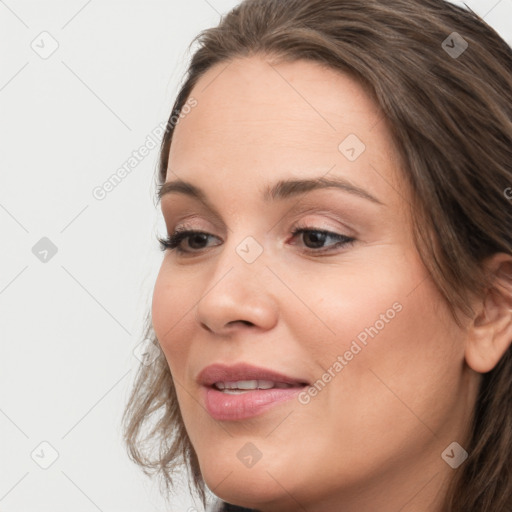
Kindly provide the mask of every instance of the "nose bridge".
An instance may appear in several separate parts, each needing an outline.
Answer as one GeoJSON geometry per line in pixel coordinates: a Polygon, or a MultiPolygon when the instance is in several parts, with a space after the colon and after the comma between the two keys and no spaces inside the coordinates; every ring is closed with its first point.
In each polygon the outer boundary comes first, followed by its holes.
{"type": "Polygon", "coordinates": [[[197,313],[198,321],[215,331],[220,331],[229,323],[239,321],[256,325],[267,328],[271,327],[276,320],[277,312],[277,305],[272,284],[272,273],[268,270],[266,254],[263,245],[252,235],[236,237],[236,233],[231,232],[229,238],[224,243],[220,254],[215,257],[215,267],[206,286],[204,294],[197,306],[197,313]]]}
{"type": "Polygon", "coordinates": [[[216,266],[213,279],[215,283],[224,276],[229,280],[233,280],[236,275],[243,279],[247,286],[257,287],[259,282],[263,286],[264,282],[268,283],[266,279],[269,272],[265,265],[268,261],[269,248],[265,246],[265,225],[255,211],[250,217],[256,221],[249,223],[245,222],[233,212],[234,221],[222,246],[220,254],[215,257],[216,266]]]}

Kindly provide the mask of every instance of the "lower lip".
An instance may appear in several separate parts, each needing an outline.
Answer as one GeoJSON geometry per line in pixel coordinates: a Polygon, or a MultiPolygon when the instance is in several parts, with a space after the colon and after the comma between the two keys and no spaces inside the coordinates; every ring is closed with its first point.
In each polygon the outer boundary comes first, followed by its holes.
{"type": "Polygon", "coordinates": [[[272,407],[297,395],[305,386],[300,387],[263,389],[254,390],[238,394],[228,394],[211,387],[203,387],[204,397],[206,408],[211,417],[217,420],[241,420],[257,416],[272,407]]]}

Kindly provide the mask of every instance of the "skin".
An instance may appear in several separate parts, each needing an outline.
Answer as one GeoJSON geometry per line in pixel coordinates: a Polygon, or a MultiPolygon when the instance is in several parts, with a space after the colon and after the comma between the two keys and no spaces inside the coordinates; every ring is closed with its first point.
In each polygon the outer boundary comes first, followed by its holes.
{"type": "Polygon", "coordinates": [[[184,179],[203,189],[216,214],[201,201],[175,192],[162,197],[161,205],[168,233],[183,225],[213,235],[205,243],[194,246],[191,238],[180,243],[191,254],[181,255],[167,249],[154,289],[152,311],[154,328],[175,382],[182,416],[206,482],[216,495],[229,502],[263,511],[354,512],[440,512],[449,480],[457,473],[440,456],[454,440],[464,447],[481,377],[468,363],[481,372],[492,368],[508,345],[500,339],[493,345],[482,321],[476,336],[469,321],[459,328],[422,262],[413,241],[409,206],[412,202],[397,152],[378,108],[354,79],[313,62],[276,63],[267,57],[255,56],[217,65],[202,76],[192,93],[198,105],[176,125],[166,181],[184,179]],[[293,398],[247,421],[216,421],[205,411],[196,377],[207,364],[246,362],[314,382],[350,347],[353,340],[397,303],[402,307],[351,361],[306,405],[293,398]],[[376,197],[383,205],[335,188],[317,190],[282,200],[265,203],[260,190],[282,178],[344,177],[376,197]],[[322,256],[307,234],[291,236],[297,224],[357,238],[355,243],[335,248],[337,239],[326,237],[322,256]],[[367,149],[352,163],[337,148],[352,133],[365,143],[367,149]],[[252,264],[246,263],[235,250],[248,235],[254,238],[264,251],[252,264]],[[254,467],[246,468],[236,454],[249,441],[263,454],[254,467]]]}

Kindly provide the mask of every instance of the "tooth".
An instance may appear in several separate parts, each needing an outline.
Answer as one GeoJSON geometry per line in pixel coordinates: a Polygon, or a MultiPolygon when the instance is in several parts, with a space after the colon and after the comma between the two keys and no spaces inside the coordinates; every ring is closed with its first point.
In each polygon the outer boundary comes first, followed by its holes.
{"type": "Polygon", "coordinates": [[[257,389],[258,385],[258,381],[256,380],[250,380],[246,381],[240,381],[236,382],[236,388],[244,390],[248,390],[257,389]]]}
{"type": "Polygon", "coordinates": [[[257,387],[260,389],[270,389],[274,387],[275,385],[274,381],[259,380],[257,382],[257,387]]]}
{"type": "Polygon", "coordinates": [[[293,387],[291,384],[266,380],[244,380],[246,381],[226,382],[217,382],[213,385],[218,389],[226,392],[230,391],[234,394],[238,392],[244,392],[249,390],[266,389],[278,388],[280,389],[293,387]]]}

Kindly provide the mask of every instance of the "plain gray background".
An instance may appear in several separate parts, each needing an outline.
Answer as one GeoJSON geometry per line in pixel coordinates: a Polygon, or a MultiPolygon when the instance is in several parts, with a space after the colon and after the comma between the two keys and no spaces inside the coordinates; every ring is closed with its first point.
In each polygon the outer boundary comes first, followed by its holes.
{"type": "MultiPolygon", "coordinates": [[[[136,347],[142,339],[142,320],[151,303],[152,289],[162,256],[155,235],[164,233],[164,225],[154,204],[154,180],[158,149],[151,149],[124,180],[101,200],[92,195],[168,117],[189,57],[186,47],[201,29],[217,24],[221,15],[239,2],[232,0],[144,1],[96,0],[62,0],[44,1],[0,0],[0,231],[2,235],[0,279],[0,512],[190,512],[203,510],[187,494],[184,482],[181,495],[169,507],[160,497],[156,483],[147,479],[129,460],[120,441],[120,418],[138,363],[136,347]]],[[[511,43],[512,39],[512,0],[477,0],[466,2],[511,43]]]]}

